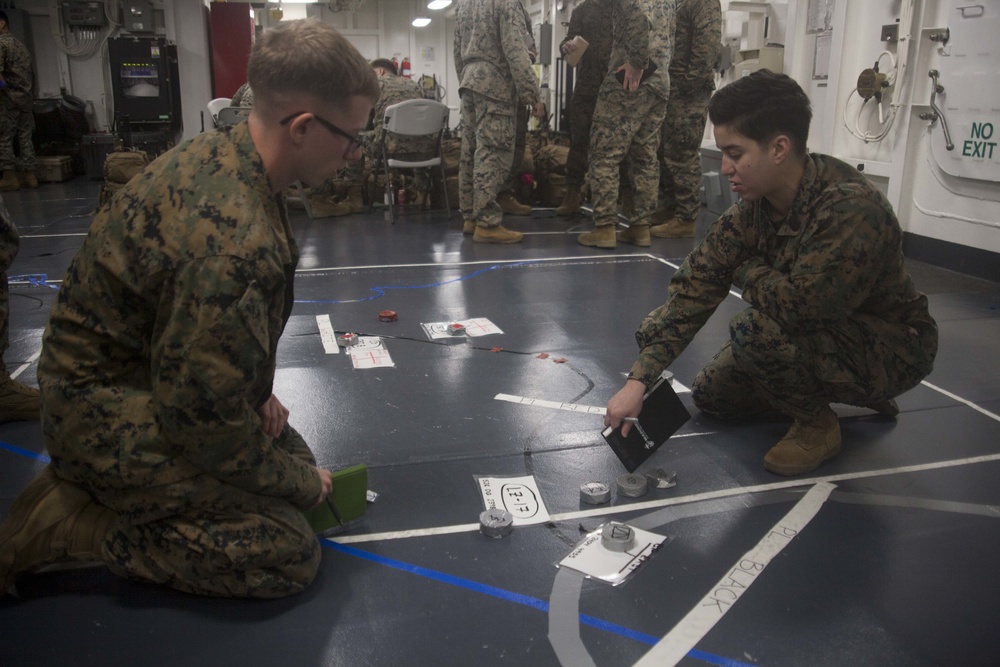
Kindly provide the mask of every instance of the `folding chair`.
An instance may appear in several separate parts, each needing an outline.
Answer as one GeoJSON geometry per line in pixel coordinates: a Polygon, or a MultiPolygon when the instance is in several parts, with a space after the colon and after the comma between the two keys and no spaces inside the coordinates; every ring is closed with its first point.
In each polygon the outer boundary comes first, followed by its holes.
{"type": "Polygon", "coordinates": [[[250,107],[234,107],[228,106],[220,109],[218,113],[217,123],[219,127],[224,126],[233,125],[246,120],[250,112],[250,107]]]}
{"type": "Polygon", "coordinates": [[[207,107],[214,125],[218,127],[218,116],[219,112],[222,108],[229,107],[231,103],[231,98],[216,98],[208,102],[207,107]]]}
{"type": "MultiPolygon", "coordinates": [[[[448,125],[450,109],[444,104],[433,100],[423,99],[411,99],[387,107],[384,114],[384,129],[389,133],[404,136],[436,136],[434,157],[423,160],[403,160],[390,157],[386,148],[386,141],[382,141],[382,158],[385,177],[385,198],[388,203],[391,223],[395,223],[394,212],[395,203],[391,192],[390,169],[412,169],[439,166],[441,170],[442,185],[445,183],[445,172],[442,157],[442,135],[448,125]]],[[[448,219],[451,218],[450,204],[445,186],[444,195],[448,219]]]]}

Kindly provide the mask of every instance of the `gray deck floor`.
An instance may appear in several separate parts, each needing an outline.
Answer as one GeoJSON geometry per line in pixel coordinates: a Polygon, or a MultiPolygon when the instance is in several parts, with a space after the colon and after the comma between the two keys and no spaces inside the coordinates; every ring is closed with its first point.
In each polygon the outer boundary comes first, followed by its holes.
{"type": "MultiPolygon", "coordinates": [[[[652,248],[599,251],[578,246],[574,237],[587,223],[538,211],[506,222],[527,235],[518,246],[483,246],[462,235],[459,215],[406,213],[392,226],[379,214],[310,221],[299,211],[292,218],[302,253],[294,311],[279,349],[276,391],[324,467],[368,464],[370,488],[380,495],[358,526],[328,541],[317,581],[303,596],[270,602],[206,599],[117,578],[101,568],[24,576],[19,596],[0,599],[0,665],[633,665],[651,650],[682,647],[681,665],[994,665],[998,651],[1000,518],[1000,286],[915,262],[910,267],[940,326],[941,346],[936,368],[928,380],[899,399],[901,414],[893,421],[861,409],[839,406],[845,442],[841,455],[805,478],[781,478],[764,471],[761,458],[788,426],[777,422],[719,426],[698,413],[643,466],[677,470],[677,486],[595,507],[579,503],[579,486],[592,479],[612,483],[624,470],[600,436],[601,420],[582,406],[604,407],[636,355],[633,332],[644,315],[664,300],[668,281],[693,242],[655,239],[652,248]],[[556,566],[590,530],[613,518],[665,536],[664,546],[617,588],[556,566]],[[533,476],[552,520],[495,541],[477,532],[482,502],[475,477],[533,476]],[[316,321],[326,314],[336,330],[381,336],[395,367],[355,371],[348,356],[325,354],[316,321]],[[486,317],[504,332],[479,338],[430,341],[420,324],[486,317]],[[694,617],[715,624],[684,642],[671,633],[694,617]],[[824,495],[793,538],[787,529],[818,492],[824,495]],[[540,406],[497,400],[498,393],[539,400],[540,406]],[[761,544],[782,546],[764,569],[764,559],[761,544]],[[397,311],[397,323],[378,321],[383,308],[397,311]]],[[[33,385],[42,331],[60,279],[87,229],[100,183],[82,178],[3,196],[23,238],[20,254],[11,270],[11,342],[6,366],[33,385]]],[[[0,424],[0,517],[46,459],[38,423],[0,424]]],[[[686,386],[726,337],[728,319],[743,306],[731,295],[670,370],[686,386]]]]}

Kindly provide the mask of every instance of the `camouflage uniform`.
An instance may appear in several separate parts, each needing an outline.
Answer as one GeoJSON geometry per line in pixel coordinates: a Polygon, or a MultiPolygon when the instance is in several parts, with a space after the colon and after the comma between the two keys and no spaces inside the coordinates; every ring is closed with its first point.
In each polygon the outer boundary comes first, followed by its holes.
{"type": "Polygon", "coordinates": [[[236,92],[231,99],[230,106],[237,107],[252,107],[254,99],[253,92],[248,83],[244,83],[236,92]]]}
{"type": "Polygon", "coordinates": [[[692,387],[695,404],[705,413],[726,418],[748,417],[775,409],[797,420],[811,420],[832,402],[871,406],[916,386],[931,370],[938,343],[937,326],[929,314],[927,298],[916,290],[904,265],[901,229],[887,199],[855,169],[831,157],[811,153],[806,159],[804,174],[789,214],[782,222],[771,218],[766,200],[736,203],[711,227],[704,242],[687,257],[671,281],[667,303],[647,315],[636,335],[641,352],[629,375],[649,385],[680,354],[726,296],[732,282],[741,287],[749,307],[730,321],[730,340],[697,377],[692,387]]]}
{"type": "Polygon", "coordinates": [[[35,168],[35,155],[32,140],[32,133],[34,129],[32,88],[33,82],[33,71],[29,53],[26,47],[8,31],[0,35],[0,71],[6,84],[0,91],[0,170],[21,170],[27,172],[33,172],[35,168]],[[13,148],[15,139],[18,143],[19,155],[15,157],[13,148]]]}
{"type": "Polygon", "coordinates": [[[585,0],[573,9],[566,38],[564,43],[580,35],[590,44],[576,67],[576,79],[569,105],[569,119],[571,134],[571,142],[566,166],[567,186],[580,187],[588,167],[588,151],[592,122],[599,89],[608,71],[612,42],[612,16],[611,3],[606,0],[585,0]]]}
{"type": "Polygon", "coordinates": [[[516,128],[516,105],[533,106],[539,99],[538,85],[525,47],[528,37],[520,0],[458,0],[454,55],[460,82],[462,141],[459,182],[460,206],[464,219],[488,227],[500,225],[502,212],[496,199],[512,168],[516,128]]]}
{"type": "Polygon", "coordinates": [[[627,157],[631,185],[634,192],[633,211],[636,220],[649,216],[656,206],[658,179],[657,149],[670,86],[668,68],[671,57],[675,17],[676,0],[610,0],[613,13],[613,45],[609,70],[600,88],[594,115],[589,152],[590,162],[590,176],[595,226],[616,225],[620,165],[627,157]],[[613,74],[625,61],[641,69],[654,62],[658,68],[634,92],[627,92],[613,74]]]}
{"type": "MultiPolygon", "coordinates": [[[[363,143],[364,161],[352,161],[338,174],[341,180],[362,182],[366,173],[380,173],[382,166],[382,144],[387,141],[386,148],[390,154],[401,159],[426,159],[433,155],[436,143],[425,137],[406,137],[388,134],[384,128],[384,117],[386,108],[395,104],[412,99],[422,99],[423,95],[419,85],[410,79],[386,72],[378,77],[380,95],[373,109],[373,130],[360,133],[363,143]]],[[[417,169],[414,175],[416,188],[423,192],[429,192],[431,188],[431,177],[428,169],[417,169]]]]}
{"type": "Polygon", "coordinates": [[[314,577],[321,556],[317,540],[301,512],[318,499],[322,484],[309,449],[291,426],[276,441],[262,433],[258,410],[271,394],[277,343],[293,306],[293,275],[299,257],[281,197],[271,194],[268,178],[245,122],[201,135],[158,158],[97,213],[84,244],[68,270],[44,336],[37,377],[43,393],[42,426],[56,475],[79,485],[119,514],[102,546],[108,567],[122,576],[164,583],[189,592],[228,596],[279,597],[302,591],[314,577]]]}
{"type": "Polygon", "coordinates": [[[719,0],[678,0],[674,50],[669,69],[670,79],[670,95],[661,132],[660,158],[663,205],[668,217],[675,217],[684,222],[694,221],[699,214],[701,181],[700,148],[705,129],[708,103],[715,86],[714,73],[721,48],[721,13],[719,0]]]}
{"type": "Polygon", "coordinates": [[[9,345],[9,296],[7,272],[17,255],[19,248],[19,233],[0,197],[0,375],[4,374],[6,368],[2,358],[9,345]]]}
{"type": "MultiPolygon", "coordinates": [[[[528,106],[519,103],[516,108],[514,149],[512,157],[512,165],[508,178],[503,187],[502,191],[512,193],[517,191],[525,154],[526,138],[530,113],[528,106]]],[[[534,65],[537,48],[533,38],[531,21],[530,16],[519,0],[518,5],[521,9],[525,24],[527,37],[525,43],[525,49],[529,52],[529,62],[534,65]]]]}

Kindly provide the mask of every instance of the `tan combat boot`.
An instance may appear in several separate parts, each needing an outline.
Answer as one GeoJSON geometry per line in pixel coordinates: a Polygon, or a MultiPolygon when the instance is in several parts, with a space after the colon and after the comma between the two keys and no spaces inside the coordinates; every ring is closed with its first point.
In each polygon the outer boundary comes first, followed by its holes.
{"type": "Polygon", "coordinates": [[[660,238],[693,238],[695,231],[695,221],[684,222],[675,218],[673,218],[664,223],[652,226],[650,232],[652,236],[660,238]]]}
{"type": "Polygon", "coordinates": [[[523,237],[522,233],[506,229],[501,225],[496,225],[491,227],[477,226],[474,231],[473,240],[478,243],[487,243],[508,244],[520,242],[523,237]]]}
{"type": "Polygon", "coordinates": [[[888,399],[866,406],[864,406],[884,416],[895,418],[899,413],[899,409],[898,405],[894,399],[888,399]]]}
{"type": "Polygon", "coordinates": [[[616,248],[616,236],[614,224],[596,226],[594,231],[581,234],[578,238],[579,243],[586,246],[607,249],[612,249],[616,248]]]}
{"type": "Polygon", "coordinates": [[[346,199],[336,199],[334,195],[322,195],[310,197],[310,202],[313,218],[335,217],[348,215],[351,211],[351,207],[346,199]]]}
{"type": "Polygon", "coordinates": [[[355,214],[364,213],[367,211],[367,207],[364,202],[362,187],[360,184],[353,184],[348,187],[347,196],[347,201],[349,205],[350,213],[355,214]]]}
{"type": "Polygon", "coordinates": [[[532,207],[519,202],[511,192],[504,192],[497,195],[497,202],[501,208],[504,214],[526,216],[532,214],[532,207]]]}
{"type": "Polygon", "coordinates": [[[40,407],[40,396],[38,390],[22,384],[14,380],[5,371],[0,374],[0,422],[38,420],[40,407]]]}
{"type": "Polygon", "coordinates": [[[0,191],[14,191],[20,189],[20,184],[18,179],[14,170],[4,170],[2,179],[0,179],[0,191]]]}
{"type": "Polygon", "coordinates": [[[648,247],[651,245],[650,232],[650,225],[641,223],[634,223],[625,230],[617,233],[617,241],[626,243],[641,247],[648,247]]]}
{"type": "Polygon", "coordinates": [[[24,172],[18,172],[17,175],[20,187],[29,188],[36,188],[40,186],[34,171],[26,171],[24,172]]]}
{"type": "Polygon", "coordinates": [[[654,213],[650,216],[649,223],[653,226],[662,224],[668,222],[671,217],[667,212],[667,210],[661,206],[654,211],[654,213]]]}
{"type": "Polygon", "coordinates": [[[581,195],[580,186],[569,186],[562,202],[554,211],[555,214],[562,216],[574,215],[579,212],[581,204],[581,195]]]}
{"type": "Polygon", "coordinates": [[[841,432],[838,419],[833,410],[827,407],[820,415],[808,421],[796,420],[781,441],[768,451],[764,459],[764,467],[774,473],[788,476],[802,474],[815,470],[825,461],[831,459],[841,450],[841,432]]]}
{"type": "Polygon", "coordinates": [[[477,228],[475,221],[469,220],[464,220],[463,225],[463,234],[467,235],[471,235],[475,233],[477,228]]]}
{"type": "Polygon", "coordinates": [[[112,510],[98,504],[80,487],[57,477],[49,464],[44,468],[15,500],[5,522],[0,528],[0,594],[6,593],[19,574],[35,571],[46,564],[65,559],[92,561],[103,561],[103,542],[116,515],[112,510]]]}

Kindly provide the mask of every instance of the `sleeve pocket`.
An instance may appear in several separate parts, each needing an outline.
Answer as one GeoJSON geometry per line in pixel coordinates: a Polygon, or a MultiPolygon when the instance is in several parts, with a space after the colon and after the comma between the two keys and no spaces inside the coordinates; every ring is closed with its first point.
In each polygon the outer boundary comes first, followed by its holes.
{"type": "Polygon", "coordinates": [[[268,328],[268,310],[262,294],[255,283],[251,283],[240,299],[224,311],[216,323],[189,344],[187,357],[193,372],[209,391],[217,397],[227,399],[244,392],[255,383],[257,374],[270,353],[270,338],[268,328]]]}

